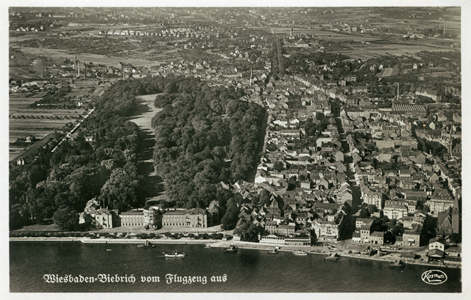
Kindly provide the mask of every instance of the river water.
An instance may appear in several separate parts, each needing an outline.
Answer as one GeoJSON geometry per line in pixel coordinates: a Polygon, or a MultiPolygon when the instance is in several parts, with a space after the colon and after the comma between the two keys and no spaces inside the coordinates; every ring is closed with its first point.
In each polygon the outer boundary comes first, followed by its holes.
{"type": "Polygon", "coordinates": [[[205,249],[203,245],[158,245],[154,248],[138,248],[134,245],[114,244],[83,244],[79,242],[10,242],[10,292],[17,292],[225,292],[396,292],[461,292],[461,269],[440,269],[446,273],[448,280],[441,285],[428,285],[421,280],[422,273],[435,267],[407,265],[402,271],[388,268],[388,263],[343,257],[336,261],[325,261],[323,255],[296,256],[289,252],[281,252],[276,255],[270,254],[266,251],[240,249],[237,253],[224,253],[223,249],[214,248],[205,249]],[[56,278],[53,274],[62,277],[70,275],[76,280],[80,280],[80,276],[95,279],[94,283],[47,283],[46,279],[52,280],[56,278]],[[184,259],[164,259],[162,252],[171,252],[175,250],[187,253],[184,259]],[[101,282],[103,274],[108,278],[118,276],[124,281],[134,277],[136,282],[101,282]],[[194,282],[183,284],[191,275],[194,282]],[[166,282],[166,276],[173,278],[171,283],[166,282]]]}

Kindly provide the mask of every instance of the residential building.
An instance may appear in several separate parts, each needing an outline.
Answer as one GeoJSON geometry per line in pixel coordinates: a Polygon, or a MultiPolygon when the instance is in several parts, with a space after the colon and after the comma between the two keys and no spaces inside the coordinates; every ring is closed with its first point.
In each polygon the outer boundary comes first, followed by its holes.
{"type": "Polygon", "coordinates": [[[396,200],[386,200],[385,202],[385,206],[382,213],[390,219],[400,219],[407,216],[408,214],[408,208],[406,205],[406,201],[396,200]]]}
{"type": "Polygon", "coordinates": [[[364,243],[369,243],[370,241],[370,235],[372,227],[374,221],[373,219],[361,218],[357,218],[355,222],[355,231],[353,234],[353,239],[351,239],[355,242],[364,243]]]}
{"type": "Polygon", "coordinates": [[[382,193],[374,191],[365,186],[365,188],[361,187],[361,192],[363,200],[364,203],[374,205],[379,209],[383,209],[382,193]]]}
{"type": "Polygon", "coordinates": [[[384,232],[380,231],[375,231],[371,233],[369,237],[369,242],[376,245],[383,245],[384,243],[384,232]]]}
{"type": "Polygon", "coordinates": [[[341,211],[333,215],[327,215],[329,216],[314,219],[312,225],[318,239],[324,241],[328,240],[329,241],[336,241],[340,239],[342,232],[343,225],[344,219],[344,215],[341,211]]]}
{"type": "Polygon", "coordinates": [[[403,234],[403,245],[405,246],[414,247],[418,247],[420,246],[421,238],[422,225],[416,225],[410,230],[405,230],[403,234]]]}
{"type": "Polygon", "coordinates": [[[267,221],[265,224],[265,230],[272,234],[283,236],[290,236],[295,234],[295,225],[294,223],[282,224],[275,221],[267,221]]]}
{"type": "Polygon", "coordinates": [[[429,244],[429,251],[434,250],[432,249],[437,249],[441,251],[445,251],[445,244],[439,241],[441,240],[437,237],[435,238],[430,239],[429,244]]]}

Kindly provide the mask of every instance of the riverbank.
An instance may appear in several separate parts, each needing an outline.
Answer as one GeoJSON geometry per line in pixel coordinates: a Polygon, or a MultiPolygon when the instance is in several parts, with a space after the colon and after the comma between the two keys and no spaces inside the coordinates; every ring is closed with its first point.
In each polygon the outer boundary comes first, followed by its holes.
{"type": "MultiPolygon", "coordinates": [[[[321,255],[325,256],[332,252],[326,251],[321,251],[319,247],[313,246],[292,246],[264,244],[231,240],[225,241],[206,239],[205,240],[184,238],[178,239],[113,239],[103,238],[95,239],[76,237],[10,237],[10,242],[80,242],[86,244],[145,244],[147,240],[151,245],[166,244],[204,244],[211,248],[227,248],[231,245],[235,245],[240,249],[244,249],[264,251],[270,251],[279,246],[278,252],[290,252],[302,250],[310,254],[321,255]]],[[[377,261],[391,263],[399,259],[401,259],[405,264],[426,266],[431,267],[454,268],[461,268],[461,265],[442,265],[435,263],[430,263],[423,261],[417,261],[405,260],[401,258],[399,253],[394,253],[379,257],[377,256],[369,256],[358,254],[349,254],[342,252],[337,252],[342,257],[377,261]]]]}
{"type": "Polygon", "coordinates": [[[114,239],[102,238],[94,239],[78,237],[10,237],[10,242],[79,242],[87,244],[145,244],[147,240],[151,244],[210,244],[220,242],[216,240],[206,239],[207,240],[187,239],[182,238],[180,239],[114,239]]]}

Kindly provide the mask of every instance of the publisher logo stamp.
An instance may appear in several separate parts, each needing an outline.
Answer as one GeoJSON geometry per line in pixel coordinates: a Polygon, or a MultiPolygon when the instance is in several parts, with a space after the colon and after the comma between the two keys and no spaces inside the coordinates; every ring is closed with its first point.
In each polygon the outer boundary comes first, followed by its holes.
{"type": "Polygon", "coordinates": [[[447,274],[440,270],[426,270],[421,276],[421,278],[425,283],[433,285],[437,285],[442,284],[447,281],[447,274]]]}

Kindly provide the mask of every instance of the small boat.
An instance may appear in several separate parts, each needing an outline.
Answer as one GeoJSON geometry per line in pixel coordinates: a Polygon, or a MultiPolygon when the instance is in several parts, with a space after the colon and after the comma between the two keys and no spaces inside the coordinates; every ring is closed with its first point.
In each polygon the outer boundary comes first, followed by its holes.
{"type": "Polygon", "coordinates": [[[389,267],[395,269],[399,269],[405,267],[405,263],[404,262],[400,260],[396,260],[395,262],[390,264],[389,267]]]}
{"type": "Polygon", "coordinates": [[[105,251],[112,251],[112,249],[108,249],[105,251]]]}
{"type": "Polygon", "coordinates": [[[303,251],[293,251],[294,256],[295,255],[302,256],[307,256],[308,254],[307,252],[303,251]]]}
{"type": "Polygon", "coordinates": [[[325,260],[332,260],[337,261],[339,259],[340,255],[337,253],[332,253],[330,254],[326,256],[325,255],[325,260]]]}
{"type": "Polygon", "coordinates": [[[209,249],[207,248],[211,248],[211,245],[210,244],[206,244],[204,248],[209,249]]]}
{"type": "Polygon", "coordinates": [[[185,257],[185,253],[184,252],[180,253],[176,252],[178,251],[173,251],[175,252],[172,252],[172,254],[166,254],[164,251],[163,253],[166,259],[167,258],[183,258],[185,257]]]}
{"type": "Polygon", "coordinates": [[[269,254],[278,254],[278,250],[276,248],[270,251],[269,250],[269,254]]]}
{"type": "Polygon", "coordinates": [[[230,247],[225,249],[224,252],[227,253],[235,253],[239,250],[238,249],[235,245],[230,245],[230,247]]]}
{"type": "Polygon", "coordinates": [[[153,245],[148,241],[146,241],[145,244],[141,244],[136,247],[140,248],[155,248],[155,245],[153,245]]]}

